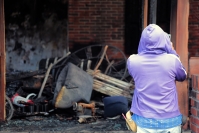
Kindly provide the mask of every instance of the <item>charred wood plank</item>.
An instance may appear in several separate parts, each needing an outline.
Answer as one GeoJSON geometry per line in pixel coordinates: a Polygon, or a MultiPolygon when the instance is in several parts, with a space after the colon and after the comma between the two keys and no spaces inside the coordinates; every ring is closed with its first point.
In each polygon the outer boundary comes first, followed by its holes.
{"type": "Polygon", "coordinates": [[[106,83],[112,84],[113,86],[117,86],[117,87],[125,90],[130,91],[130,89],[134,89],[134,85],[130,83],[123,81],[107,75],[103,74],[100,72],[94,72],[93,70],[89,70],[88,68],[87,73],[89,74],[95,77],[95,78],[100,80],[106,83]]]}
{"type": "Polygon", "coordinates": [[[132,99],[132,95],[131,97],[130,91],[124,90],[121,89],[109,84],[105,83],[102,82],[95,79],[94,78],[93,88],[94,90],[107,95],[112,96],[122,96],[126,97],[130,102],[132,99]]]}
{"type": "Polygon", "coordinates": [[[44,69],[42,70],[38,70],[31,72],[26,72],[21,74],[11,75],[7,75],[6,80],[6,82],[10,82],[23,79],[26,78],[32,77],[37,75],[41,75],[45,73],[47,71],[44,69]]]}

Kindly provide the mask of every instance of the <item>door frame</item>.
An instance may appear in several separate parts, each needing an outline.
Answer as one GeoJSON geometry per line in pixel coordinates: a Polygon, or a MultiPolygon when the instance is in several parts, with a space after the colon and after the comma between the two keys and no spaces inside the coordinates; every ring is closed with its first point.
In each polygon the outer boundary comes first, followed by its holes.
{"type": "Polygon", "coordinates": [[[0,0],[0,106],[1,104],[0,109],[0,121],[4,121],[6,117],[5,110],[5,87],[6,83],[5,76],[5,67],[6,63],[5,56],[5,28],[4,11],[4,0],[0,0]]]}
{"type": "MultiPolygon", "coordinates": [[[[189,0],[172,0],[171,7],[171,18],[170,25],[171,37],[172,35],[171,40],[173,43],[176,50],[176,51],[180,57],[180,59],[185,68],[188,74],[188,71],[188,30],[188,26],[189,8],[189,0]]],[[[178,95],[178,100],[180,111],[183,115],[188,116],[189,104],[189,96],[188,79],[188,75],[187,76],[187,80],[186,80],[182,82],[176,82],[177,89],[178,95]]],[[[187,129],[188,124],[186,124],[182,127],[185,129],[187,129]]]]}

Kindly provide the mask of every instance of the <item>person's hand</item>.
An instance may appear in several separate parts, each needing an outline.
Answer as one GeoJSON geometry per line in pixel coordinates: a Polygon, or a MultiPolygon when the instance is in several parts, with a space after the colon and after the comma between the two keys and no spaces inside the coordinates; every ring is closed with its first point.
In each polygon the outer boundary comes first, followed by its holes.
{"type": "Polygon", "coordinates": [[[173,43],[171,41],[171,45],[173,51],[174,50],[173,43]]]}

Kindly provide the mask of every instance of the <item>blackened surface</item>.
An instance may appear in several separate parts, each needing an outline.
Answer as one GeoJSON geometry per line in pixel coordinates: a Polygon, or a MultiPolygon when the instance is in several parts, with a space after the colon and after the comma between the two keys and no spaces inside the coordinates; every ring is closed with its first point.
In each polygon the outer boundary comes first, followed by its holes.
{"type": "Polygon", "coordinates": [[[44,23],[45,18],[49,17],[52,13],[56,13],[57,15],[58,20],[67,18],[67,4],[68,4],[66,0],[6,0],[5,3],[5,19],[6,23],[15,23],[19,25],[21,25],[21,24],[27,16],[25,15],[30,15],[31,17],[31,24],[33,25],[41,23],[43,21],[44,23]]]}
{"type": "Polygon", "coordinates": [[[125,53],[128,54],[136,54],[137,52],[138,45],[142,30],[142,18],[141,20],[142,14],[142,0],[125,0],[125,53]]]}
{"type": "Polygon", "coordinates": [[[198,90],[198,76],[196,76],[196,84],[195,89],[198,90]]]}
{"type": "Polygon", "coordinates": [[[171,5],[171,0],[160,0],[162,1],[157,0],[157,23],[165,32],[170,33],[170,21],[171,5]]]}
{"type": "Polygon", "coordinates": [[[196,94],[198,94],[196,92],[192,90],[191,95],[193,98],[196,98],[196,94]]]}
{"type": "Polygon", "coordinates": [[[67,31],[68,1],[66,0],[5,0],[5,29],[6,37],[5,35],[6,43],[6,69],[9,70],[13,69],[14,70],[33,71],[38,69],[38,62],[42,59],[61,57],[66,54],[68,42],[67,39],[67,31]]]}

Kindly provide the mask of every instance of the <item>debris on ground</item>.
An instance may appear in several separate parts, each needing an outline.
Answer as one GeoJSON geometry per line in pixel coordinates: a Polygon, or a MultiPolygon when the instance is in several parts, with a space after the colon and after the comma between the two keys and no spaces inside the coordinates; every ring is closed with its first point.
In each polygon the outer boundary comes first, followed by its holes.
{"type": "Polygon", "coordinates": [[[59,119],[56,115],[52,115],[47,117],[43,116],[33,116],[21,118],[20,119],[18,118],[17,120],[13,119],[5,123],[0,123],[0,133],[1,131],[8,132],[39,132],[43,131],[48,132],[107,132],[118,131],[127,133],[131,133],[133,132],[127,129],[125,121],[121,118],[113,120],[106,119],[102,118],[98,118],[96,121],[90,122],[85,123],[81,124],[76,120],[78,119],[68,119],[68,117],[63,117],[63,119],[59,119]]]}
{"type": "Polygon", "coordinates": [[[113,59],[112,53],[110,59],[108,53],[113,50],[116,54],[116,51],[113,46],[101,45],[101,51],[97,54],[91,50],[94,46],[86,47],[83,51],[89,50],[86,53],[86,60],[82,55],[81,50],[73,53],[68,53],[64,56],[53,62],[47,62],[43,66],[41,65],[39,70],[32,72],[27,72],[9,71],[6,75],[6,120],[5,124],[1,124],[1,129],[8,129],[21,131],[32,130],[27,126],[30,126],[40,131],[47,129],[54,131],[69,131],[83,129],[87,127],[89,131],[127,130],[125,121],[121,116],[129,110],[134,89],[134,84],[132,79],[128,74],[126,66],[126,58],[122,52],[124,59],[113,59]],[[106,114],[110,114],[114,109],[118,109],[111,115],[104,115],[106,114]],[[81,54],[77,55],[79,51],[81,54]]]}

